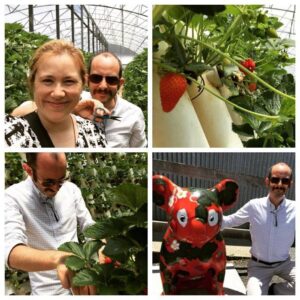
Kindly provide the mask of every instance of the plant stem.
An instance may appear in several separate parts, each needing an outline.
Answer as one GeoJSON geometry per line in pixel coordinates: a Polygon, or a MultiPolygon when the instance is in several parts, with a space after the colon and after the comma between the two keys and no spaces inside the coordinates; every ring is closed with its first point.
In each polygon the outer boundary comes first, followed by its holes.
{"type": "Polygon", "coordinates": [[[255,112],[251,111],[240,106],[234,103],[223,97],[217,93],[208,88],[204,85],[201,85],[198,81],[191,77],[184,75],[191,81],[205,89],[205,90],[213,95],[219,99],[232,106],[239,110],[253,115],[257,117],[271,119],[271,120],[275,120],[279,119],[279,116],[273,116],[262,114],[255,112]]]}
{"type": "Polygon", "coordinates": [[[166,8],[165,5],[155,5],[153,9],[153,15],[152,13],[153,19],[153,25],[156,25],[159,19],[162,15],[162,14],[166,8]]]}
{"type": "MultiPolygon", "coordinates": [[[[248,113],[257,117],[262,118],[273,120],[275,120],[279,119],[279,116],[273,116],[262,114],[255,112],[251,111],[240,106],[234,103],[233,103],[220,95],[211,90],[204,85],[201,85],[198,81],[191,77],[186,75],[187,74],[181,74],[199,86],[203,87],[206,91],[210,93],[219,99],[232,106],[241,111],[248,113]]],[[[154,60],[154,63],[160,66],[164,69],[170,72],[178,73],[177,69],[168,65],[162,63],[156,62],[158,61],[157,58],[155,62],[154,60]]]]}
{"type": "MultiPolygon", "coordinates": [[[[225,58],[229,59],[230,61],[236,65],[242,70],[250,76],[250,77],[255,79],[270,90],[277,94],[281,96],[295,101],[295,97],[288,95],[278,90],[266,82],[243,66],[235,60],[228,55],[217,49],[207,43],[200,41],[196,41],[196,42],[201,44],[206,47],[214,51],[219,54],[225,58]]],[[[180,36],[183,38],[184,38],[195,41],[194,39],[184,36],[180,36]]]]}
{"type": "MultiPolygon", "coordinates": [[[[219,40],[215,47],[218,48],[220,48],[225,41],[229,38],[233,31],[237,28],[239,24],[242,19],[242,15],[238,15],[234,20],[228,29],[226,33],[223,37],[223,38],[219,40]]],[[[216,58],[216,55],[212,55],[207,61],[208,64],[216,58]]]]}

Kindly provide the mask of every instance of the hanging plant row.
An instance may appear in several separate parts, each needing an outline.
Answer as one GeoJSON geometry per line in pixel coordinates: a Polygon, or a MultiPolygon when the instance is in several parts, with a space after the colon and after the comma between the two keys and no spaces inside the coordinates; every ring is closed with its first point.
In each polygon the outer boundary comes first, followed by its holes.
{"type": "Polygon", "coordinates": [[[295,58],[289,54],[289,49],[295,46],[293,40],[279,38],[277,30],[284,25],[275,17],[269,16],[261,5],[184,5],[170,6],[156,5],[153,10],[153,138],[154,146],[169,147],[295,147],[295,82],[293,74],[289,73],[287,67],[295,65],[295,58]]]}

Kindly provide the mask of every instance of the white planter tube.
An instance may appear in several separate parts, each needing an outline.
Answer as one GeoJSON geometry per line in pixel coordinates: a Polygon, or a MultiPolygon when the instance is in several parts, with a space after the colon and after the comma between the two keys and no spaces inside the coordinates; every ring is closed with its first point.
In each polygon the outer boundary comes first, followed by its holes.
{"type": "MultiPolygon", "coordinates": [[[[240,125],[244,124],[243,118],[238,114],[230,104],[226,104],[228,110],[232,120],[235,125],[240,125]]],[[[222,96],[227,99],[232,96],[232,94],[228,87],[226,85],[222,85],[219,89],[219,91],[222,96]]],[[[239,135],[241,141],[247,141],[251,138],[245,136],[239,135]]]]}
{"type": "MultiPolygon", "coordinates": [[[[228,110],[234,124],[239,125],[243,124],[243,120],[241,116],[235,111],[232,105],[228,104],[226,104],[228,110]]],[[[223,97],[227,99],[233,95],[227,86],[223,84],[222,86],[218,88],[221,95],[223,97]]]]}
{"type": "MultiPolygon", "coordinates": [[[[232,131],[232,120],[226,105],[224,102],[205,90],[198,96],[197,95],[199,94],[198,87],[194,82],[188,88],[188,92],[193,104],[204,131],[210,147],[223,147],[242,148],[243,145],[238,135],[232,131]]],[[[204,80],[205,86],[217,94],[220,94],[218,90],[210,84],[206,77],[206,72],[202,76],[204,80]]]]}

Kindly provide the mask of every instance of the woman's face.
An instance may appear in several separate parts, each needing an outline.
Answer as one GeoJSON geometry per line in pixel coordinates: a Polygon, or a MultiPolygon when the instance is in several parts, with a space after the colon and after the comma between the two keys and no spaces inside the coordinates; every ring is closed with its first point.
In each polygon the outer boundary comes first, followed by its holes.
{"type": "Polygon", "coordinates": [[[68,54],[54,55],[49,55],[45,54],[39,60],[36,74],[34,82],[34,99],[40,116],[45,118],[50,122],[59,122],[64,120],[69,116],[73,109],[79,101],[83,86],[83,83],[80,76],[80,69],[72,57],[68,54]]]}

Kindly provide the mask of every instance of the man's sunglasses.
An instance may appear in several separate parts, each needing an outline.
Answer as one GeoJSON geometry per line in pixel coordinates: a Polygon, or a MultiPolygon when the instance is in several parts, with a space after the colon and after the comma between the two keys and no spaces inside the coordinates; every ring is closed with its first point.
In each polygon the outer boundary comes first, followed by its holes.
{"type": "Polygon", "coordinates": [[[89,77],[89,81],[93,82],[91,83],[99,84],[105,78],[106,83],[110,85],[118,85],[120,83],[120,79],[116,76],[105,76],[97,74],[90,74],[89,77]]]}
{"type": "Polygon", "coordinates": [[[70,179],[70,175],[68,170],[64,178],[58,179],[48,179],[42,180],[37,177],[36,171],[33,167],[32,169],[35,174],[36,180],[36,181],[40,183],[44,188],[50,187],[57,184],[60,186],[61,186],[67,181],[70,179]]]}
{"type": "Polygon", "coordinates": [[[48,179],[41,181],[38,179],[37,179],[42,186],[45,187],[50,187],[57,184],[60,186],[62,186],[68,179],[69,181],[69,176],[66,177],[62,179],[56,180],[52,179],[48,179]]]}
{"type": "Polygon", "coordinates": [[[270,180],[270,182],[274,184],[278,184],[281,181],[282,184],[285,185],[289,185],[291,181],[290,178],[283,178],[275,177],[271,177],[270,180]]]}

